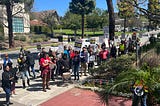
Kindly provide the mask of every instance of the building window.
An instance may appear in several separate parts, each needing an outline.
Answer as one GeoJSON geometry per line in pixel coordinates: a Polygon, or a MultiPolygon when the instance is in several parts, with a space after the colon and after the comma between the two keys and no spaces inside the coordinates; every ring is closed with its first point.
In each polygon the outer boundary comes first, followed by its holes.
{"type": "Polygon", "coordinates": [[[24,32],[24,22],[22,17],[13,17],[13,32],[16,33],[20,33],[24,32]]]}

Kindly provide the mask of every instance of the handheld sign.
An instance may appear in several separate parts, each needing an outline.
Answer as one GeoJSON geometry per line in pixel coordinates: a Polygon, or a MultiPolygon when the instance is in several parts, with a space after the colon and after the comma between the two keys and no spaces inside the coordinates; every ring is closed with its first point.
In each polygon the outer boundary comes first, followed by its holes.
{"type": "Polygon", "coordinates": [[[75,40],[75,45],[74,46],[75,50],[80,51],[82,46],[82,40],[77,40],[76,42],[75,40]]]}
{"type": "Polygon", "coordinates": [[[91,38],[90,40],[90,44],[95,44],[96,43],[96,39],[95,38],[91,38]]]}

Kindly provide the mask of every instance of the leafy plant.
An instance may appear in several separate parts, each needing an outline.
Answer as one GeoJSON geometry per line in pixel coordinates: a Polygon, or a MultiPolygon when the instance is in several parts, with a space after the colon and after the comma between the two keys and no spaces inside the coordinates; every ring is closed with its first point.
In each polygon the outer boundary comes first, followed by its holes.
{"type": "Polygon", "coordinates": [[[113,77],[115,77],[120,73],[124,71],[126,71],[132,68],[132,64],[134,63],[136,58],[135,59],[135,54],[131,54],[129,55],[124,55],[120,57],[115,58],[117,59],[112,59],[105,63],[101,63],[103,64],[101,65],[97,68],[96,68],[89,70],[94,77],[97,78],[97,77],[103,79],[109,79],[113,77]]]}
{"type": "Polygon", "coordinates": [[[160,88],[160,79],[159,81],[160,73],[160,68],[158,64],[156,64],[156,63],[158,59],[159,58],[155,58],[155,56],[149,55],[145,61],[145,59],[141,62],[144,64],[141,64],[139,69],[132,68],[132,69],[126,71],[122,71],[115,79],[114,83],[109,86],[105,87],[104,90],[99,93],[99,95],[103,103],[108,103],[109,96],[113,94],[115,92],[117,92],[118,95],[118,92],[126,93],[130,93],[130,88],[136,80],[142,80],[144,85],[148,87],[149,94],[148,95],[147,104],[150,106],[151,106],[156,103],[156,101],[160,99],[157,95],[158,90],[156,90],[160,88]],[[147,60],[151,60],[151,62],[149,61],[147,60]],[[153,64],[151,63],[152,61],[153,63],[153,64]]]}

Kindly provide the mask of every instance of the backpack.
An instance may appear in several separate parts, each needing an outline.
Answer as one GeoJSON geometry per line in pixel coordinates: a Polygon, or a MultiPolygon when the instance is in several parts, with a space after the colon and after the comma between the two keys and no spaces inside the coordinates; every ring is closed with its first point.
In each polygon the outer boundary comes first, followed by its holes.
{"type": "Polygon", "coordinates": [[[12,66],[13,63],[12,62],[10,58],[9,57],[6,61],[6,59],[2,60],[5,61],[3,63],[3,67],[5,67],[7,65],[12,66]],[[7,62],[8,61],[8,64],[7,62]]]}

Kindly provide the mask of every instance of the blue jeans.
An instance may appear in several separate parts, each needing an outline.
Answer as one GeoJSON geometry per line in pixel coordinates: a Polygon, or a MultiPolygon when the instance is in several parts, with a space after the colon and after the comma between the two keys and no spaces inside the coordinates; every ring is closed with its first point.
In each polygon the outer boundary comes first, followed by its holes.
{"type": "Polygon", "coordinates": [[[25,80],[25,77],[27,77],[27,79],[31,79],[29,78],[29,74],[27,70],[23,71],[21,71],[21,76],[22,80],[25,80]]]}
{"type": "Polygon", "coordinates": [[[34,66],[34,64],[29,66],[31,67],[31,69],[33,73],[34,77],[36,77],[34,66]]]}
{"type": "Polygon", "coordinates": [[[141,106],[147,106],[147,94],[145,94],[142,96],[138,96],[135,94],[134,93],[133,98],[132,106],[138,106],[140,100],[141,103],[141,106]]]}
{"type": "Polygon", "coordinates": [[[11,88],[4,88],[4,90],[6,94],[6,102],[9,103],[10,101],[11,88]]]}
{"type": "Polygon", "coordinates": [[[74,78],[76,81],[76,75],[78,77],[77,80],[79,80],[79,64],[75,64],[74,67],[74,78]]]}

